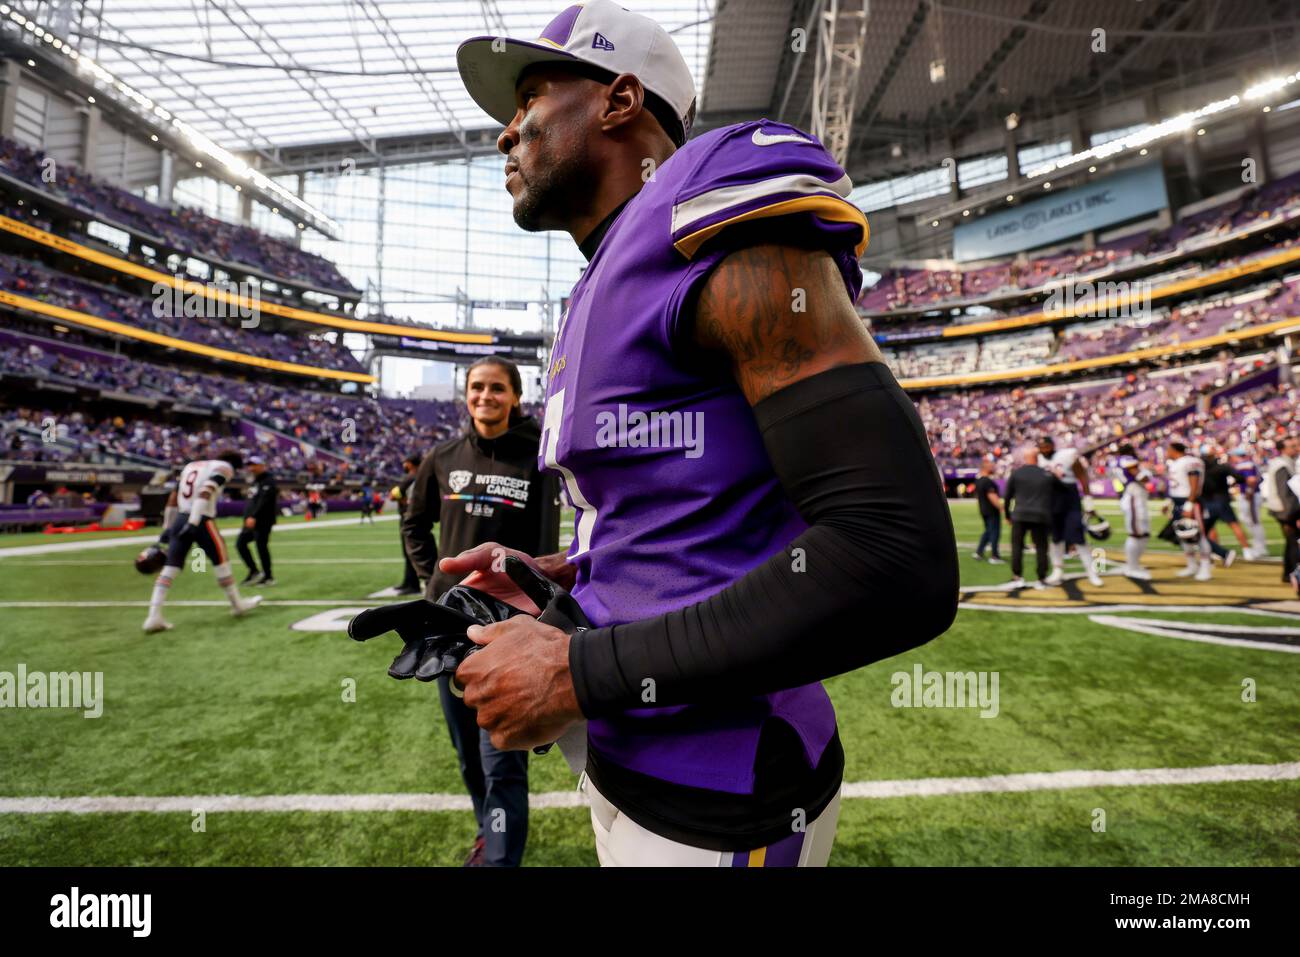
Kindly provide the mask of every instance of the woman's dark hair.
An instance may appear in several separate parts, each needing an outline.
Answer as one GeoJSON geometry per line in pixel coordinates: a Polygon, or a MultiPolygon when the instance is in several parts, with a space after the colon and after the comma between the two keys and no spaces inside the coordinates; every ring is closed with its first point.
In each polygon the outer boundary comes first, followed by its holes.
{"type": "MultiPolygon", "coordinates": [[[[466,386],[468,390],[469,375],[478,367],[486,365],[495,365],[505,370],[515,394],[522,404],[522,377],[516,364],[512,361],[499,356],[486,356],[477,360],[469,366],[466,375],[466,386]]],[[[512,428],[525,417],[519,404],[511,407],[509,414],[508,425],[512,428]]]]}
{"type": "Polygon", "coordinates": [[[418,468],[422,461],[422,456],[418,454],[413,454],[406,456],[403,460],[404,463],[409,463],[418,468]]]}

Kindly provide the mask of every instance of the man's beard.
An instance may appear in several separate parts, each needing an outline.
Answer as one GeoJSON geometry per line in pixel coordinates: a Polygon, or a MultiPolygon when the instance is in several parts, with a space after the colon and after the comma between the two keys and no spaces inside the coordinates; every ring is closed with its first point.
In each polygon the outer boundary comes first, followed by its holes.
{"type": "Polygon", "coordinates": [[[577,148],[560,156],[545,148],[535,156],[534,170],[526,179],[522,168],[518,173],[522,188],[513,205],[513,217],[517,225],[527,232],[558,228],[590,202],[590,184],[588,180],[585,197],[583,185],[587,180],[585,139],[575,130],[568,136],[569,131],[553,128],[534,134],[549,146],[557,140],[566,140],[578,144],[577,148]]]}

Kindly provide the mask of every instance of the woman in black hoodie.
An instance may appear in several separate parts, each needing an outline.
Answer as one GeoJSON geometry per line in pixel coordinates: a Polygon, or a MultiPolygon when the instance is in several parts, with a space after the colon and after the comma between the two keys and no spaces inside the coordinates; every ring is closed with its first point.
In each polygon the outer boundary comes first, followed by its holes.
{"type": "MultiPolygon", "coordinates": [[[[475,361],[466,374],[466,403],[469,419],[462,435],[438,445],[424,458],[410,487],[408,505],[401,524],[406,550],[431,602],[459,581],[437,569],[439,553],[452,556],[489,540],[533,555],[558,551],[559,504],[557,480],[538,469],[540,430],[536,421],[521,412],[522,381],[517,367],[507,359],[488,357],[475,361]],[[438,542],[433,537],[433,525],[439,525],[438,542]]],[[[443,710],[480,829],[467,865],[518,866],[526,843],[528,816],[527,751],[498,751],[477,724],[476,715],[452,692],[445,676],[438,680],[443,710]]]]}

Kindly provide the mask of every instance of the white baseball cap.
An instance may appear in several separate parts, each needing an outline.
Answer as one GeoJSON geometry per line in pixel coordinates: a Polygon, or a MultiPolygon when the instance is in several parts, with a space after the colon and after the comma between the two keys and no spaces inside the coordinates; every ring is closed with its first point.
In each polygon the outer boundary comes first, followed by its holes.
{"type": "Polygon", "coordinates": [[[584,63],[614,74],[634,74],[646,90],[664,101],[681,124],[681,129],[667,131],[676,142],[683,142],[694,118],[696,93],[690,70],[670,35],[655,20],[626,10],[612,0],[591,0],[570,6],[550,21],[535,41],[496,36],[475,37],[463,42],[457,50],[458,69],[469,95],[490,117],[507,126],[516,114],[515,87],[524,68],[537,63],[584,63]]]}

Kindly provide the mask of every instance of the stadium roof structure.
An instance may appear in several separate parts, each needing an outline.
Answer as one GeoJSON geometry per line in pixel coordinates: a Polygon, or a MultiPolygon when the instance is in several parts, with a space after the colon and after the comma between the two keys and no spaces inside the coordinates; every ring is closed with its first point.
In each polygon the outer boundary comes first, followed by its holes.
{"type": "MultiPolygon", "coordinates": [[[[318,144],[353,145],[357,152],[378,154],[386,140],[441,133],[469,148],[467,133],[498,127],[468,98],[455,67],[455,49],[467,37],[492,33],[534,38],[566,5],[565,0],[161,0],[104,0],[76,5],[66,29],[80,50],[120,79],[230,151],[255,151],[279,166],[281,150],[318,144]]],[[[628,8],[655,18],[672,32],[700,83],[704,74],[714,0],[622,0],[628,8]]]]}
{"type": "MultiPolygon", "coordinates": [[[[855,99],[848,167],[874,178],[909,169],[926,147],[982,129],[1001,129],[1007,115],[1053,117],[1136,92],[1237,74],[1293,70],[1300,19],[1294,0],[1087,0],[870,0],[855,99]]],[[[859,0],[729,0],[720,4],[714,24],[707,90],[697,125],[707,127],[763,116],[812,129],[813,77],[818,71],[816,31],[823,12],[863,6],[859,0]],[[801,54],[791,37],[805,29],[807,41],[801,54]]]]}

